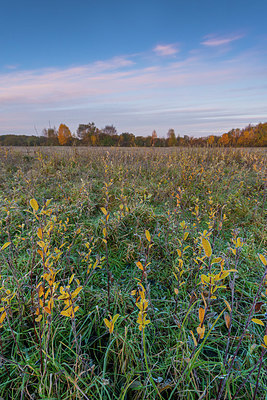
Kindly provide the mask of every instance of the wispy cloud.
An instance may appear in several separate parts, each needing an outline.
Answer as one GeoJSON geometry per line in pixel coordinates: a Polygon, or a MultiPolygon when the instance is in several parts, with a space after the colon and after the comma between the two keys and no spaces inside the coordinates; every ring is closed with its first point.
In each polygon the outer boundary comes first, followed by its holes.
{"type": "Polygon", "coordinates": [[[210,47],[215,47],[219,46],[226,45],[237,40],[241,39],[244,35],[234,35],[223,37],[218,36],[214,35],[207,35],[201,43],[202,45],[210,47]]]}
{"type": "Polygon", "coordinates": [[[93,68],[98,70],[99,71],[115,70],[118,69],[132,66],[135,64],[134,61],[131,60],[125,57],[121,56],[122,57],[115,57],[109,60],[105,61],[98,61],[92,64],[93,68]]]}
{"type": "MultiPolygon", "coordinates": [[[[63,68],[54,68],[22,71],[14,70],[0,74],[0,134],[12,131],[34,133],[33,128],[35,123],[40,131],[46,126],[49,120],[56,125],[62,122],[67,123],[71,129],[76,129],[78,123],[93,121],[100,127],[112,122],[121,131],[132,131],[137,134],[150,134],[154,128],[159,127],[158,133],[166,133],[167,128],[180,126],[180,134],[191,134],[198,135],[198,129],[209,134],[211,130],[219,129],[218,124],[225,129],[240,125],[240,120],[249,123],[248,115],[252,121],[264,114],[259,105],[267,101],[267,96],[261,89],[260,83],[267,79],[267,72],[263,60],[255,54],[252,59],[244,52],[228,59],[210,57],[204,50],[194,55],[183,56],[179,53],[179,59],[171,57],[157,63],[154,58],[146,58],[144,54],[121,56],[84,65],[80,65],[63,68]],[[255,87],[253,94],[247,97],[245,87],[255,87]],[[244,93],[240,92],[244,87],[244,93]],[[252,104],[256,109],[252,110],[252,104]]],[[[176,54],[178,50],[173,44],[154,48],[163,56],[176,54]]]]}
{"type": "Polygon", "coordinates": [[[5,65],[4,68],[8,70],[14,70],[18,68],[18,65],[5,65]]]}
{"type": "Polygon", "coordinates": [[[177,54],[179,50],[178,49],[176,44],[168,44],[164,45],[158,44],[153,50],[157,55],[163,57],[167,56],[171,56],[177,54]]]}
{"type": "Polygon", "coordinates": [[[235,65],[225,65],[209,66],[198,60],[187,59],[182,63],[172,63],[156,68],[130,66],[126,63],[125,67],[114,68],[113,60],[84,66],[53,70],[54,69],[17,72],[0,75],[0,100],[2,105],[31,104],[35,107],[42,104],[59,104],[89,102],[100,101],[104,98],[116,95],[134,94],[138,92],[140,94],[150,93],[154,90],[168,90],[174,88],[192,87],[196,85],[208,85],[215,84],[219,78],[221,82],[237,79],[238,72],[235,65]]]}

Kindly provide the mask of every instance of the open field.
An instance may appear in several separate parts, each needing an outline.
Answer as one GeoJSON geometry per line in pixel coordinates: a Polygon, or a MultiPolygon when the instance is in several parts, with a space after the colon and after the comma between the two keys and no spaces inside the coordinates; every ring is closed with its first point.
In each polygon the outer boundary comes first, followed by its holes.
{"type": "Polygon", "coordinates": [[[115,399],[119,400],[156,399],[230,399],[267,399],[266,359],[267,342],[266,209],[266,149],[124,148],[54,148],[0,148],[0,399],[115,399]]]}

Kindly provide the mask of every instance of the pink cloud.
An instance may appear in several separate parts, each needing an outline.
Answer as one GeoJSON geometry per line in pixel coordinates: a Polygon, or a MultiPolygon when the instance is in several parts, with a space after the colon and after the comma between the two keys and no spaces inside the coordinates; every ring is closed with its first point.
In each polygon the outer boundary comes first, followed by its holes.
{"type": "Polygon", "coordinates": [[[178,63],[170,63],[165,66],[157,66],[137,68],[133,63],[120,59],[114,59],[88,65],[57,70],[52,69],[32,71],[16,72],[0,75],[0,100],[3,105],[30,104],[34,107],[38,105],[53,106],[70,104],[74,105],[91,102],[102,101],[103,98],[126,95],[133,95],[137,92],[150,95],[152,90],[167,90],[171,88],[192,87],[202,85],[211,85],[217,83],[218,79],[222,81],[232,81],[243,75],[238,63],[234,62],[231,66],[224,63],[217,65],[208,65],[202,60],[192,57],[178,63]]]}
{"type": "Polygon", "coordinates": [[[211,47],[215,47],[219,46],[226,45],[234,41],[241,39],[244,36],[242,35],[236,35],[225,37],[220,37],[211,35],[204,37],[204,41],[201,42],[201,44],[207,46],[211,47]]]}
{"type": "Polygon", "coordinates": [[[18,65],[5,65],[5,68],[8,70],[14,70],[18,68],[18,65]]]}
{"type": "Polygon", "coordinates": [[[175,44],[169,44],[167,45],[158,45],[152,50],[159,56],[169,56],[177,54],[179,50],[177,48],[175,44]]]}
{"type": "MultiPolygon", "coordinates": [[[[78,122],[94,120],[97,125],[104,125],[107,120],[124,130],[131,130],[131,124],[136,127],[140,122],[140,130],[152,121],[161,121],[168,126],[176,121],[188,121],[195,118],[199,122],[199,116],[213,118],[216,108],[221,106],[225,99],[228,108],[237,102],[241,108],[243,100],[249,98],[235,91],[233,100],[229,106],[230,93],[225,91],[231,88],[237,88],[240,83],[244,82],[248,85],[253,85],[254,76],[266,78],[266,70],[261,63],[256,63],[257,56],[249,57],[246,52],[226,60],[209,58],[206,51],[201,51],[197,54],[190,55],[186,58],[177,60],[171,57],[163,62],[155,63],[155,57],[147,58],[143,55],[135,56],[122,56],[103,61],[94,62],[86,65],[74,66],[58,69],[53,68],[23,71],[15,70],[0,74],[0,130],[5,134],[9,124],[10,129],[20,123],[32,129],[33,123],[40,127],[46,126],[52,115],[56,125],[62,121],[72,124],[73,129],[78,122]]],[[[258,91],[253,95],[256,100],[258,91]]],[[[257,115],[262,112],[257,109],[257,115]]]]}

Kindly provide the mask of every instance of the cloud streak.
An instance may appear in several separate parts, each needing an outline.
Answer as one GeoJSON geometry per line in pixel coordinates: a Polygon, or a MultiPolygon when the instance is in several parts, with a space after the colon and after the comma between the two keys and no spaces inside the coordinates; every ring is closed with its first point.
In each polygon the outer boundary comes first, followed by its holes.
{"type": "Polygon", "coordinates": [[[158,44],[153,50],[155,54],[161,57],[171,56],[176,55],[179,51],[177,47],[177,45],[173,44],[164,45],[158,44]]]}
{"type": "Polygon", "coordinates": [[[0,75],[0,104],[12,104],[16,103],[33,104],[64,103],[84,99],[99,99],[103,96],[120,95],[137,92],[141,93],[174,88],[192,87],[196,85],[211,85],[217,83],[219,78],[221,82],[237,80],[242,72],[237,64],[221,63],[211,66],[199,59],[188,58],[181,63],[170,63],[166,65],[155,67],[138,67],[132,62],[125,60],[116,65],[113,59],[88,65],[55,70],[45,70],[27,71],[0,75]]]}
{"type": "Polygon", "coordinates": [[[153,48],[158,50],[158,56],[165,57],[163,62],[155,63],[155,57],[151,59],[142,54],[121,56],[88,64],[58,69],[53,68],[27,71],[15,70],[0,74],[0,134],[16,130],[21,133],[27,129],[29,133],[34,133],[32,126],[36,123],[41,131],[53,117],[52,125],[64,122],[70,125],[71,129],[76,129],[78,123],[94,120],[98,126],[103,126],[107,123],[114,123],[120,131],[132,130],[135,134],[150,134],[153,129],[159,127],[163,133],[171,126],[180,126],[184,134],[190,133],[197,136],[197,121],[200,129],[205,129],[201,121],[206,121],[206,135],[210,133],[211,123],[216,127],[229,124],[236,121],[240,126],[240,122],[249,123],[248,116],[253,120],[265,114],[258,105],[262,104],[264,95],[267,103],[267,96],[261,91],[259,82],[267,78],[267,72],[261,59],[250,61],[246,53],[230,58],[209,58],[204,50],[193,56],[183,56],[178,53],[179,58],[167,57],[178,54],[176,45],[159,45],[153,48]],[[254,87],[253,96],[246,96],[246,87],[254,87]],[[250,111],[252,104],[256,111],[250,111]]]}
{"type": "Polygon", "coordinates": [[[225,37],[221,37],[212,35],[207,35],[201,43],[202,45],[210,47],[216,47],[220,46],[227,45],[230,43],[240,39],[244,36],[242,35],[234,35],[225,37]]]}

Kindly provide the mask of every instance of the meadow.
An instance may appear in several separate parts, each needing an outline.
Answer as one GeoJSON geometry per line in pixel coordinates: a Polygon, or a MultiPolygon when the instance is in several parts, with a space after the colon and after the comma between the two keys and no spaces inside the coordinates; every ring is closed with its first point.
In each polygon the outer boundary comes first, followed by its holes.
{"type": "Polygon", "coordinates": [[[46,148],[2,148],[0,155],[0,399],[114,399],[118,400],[157,399],[246,400],[267,399],[266,353],[267,349],[267,319],[266,190],[266,149],[196,148],[46,148]]]}

